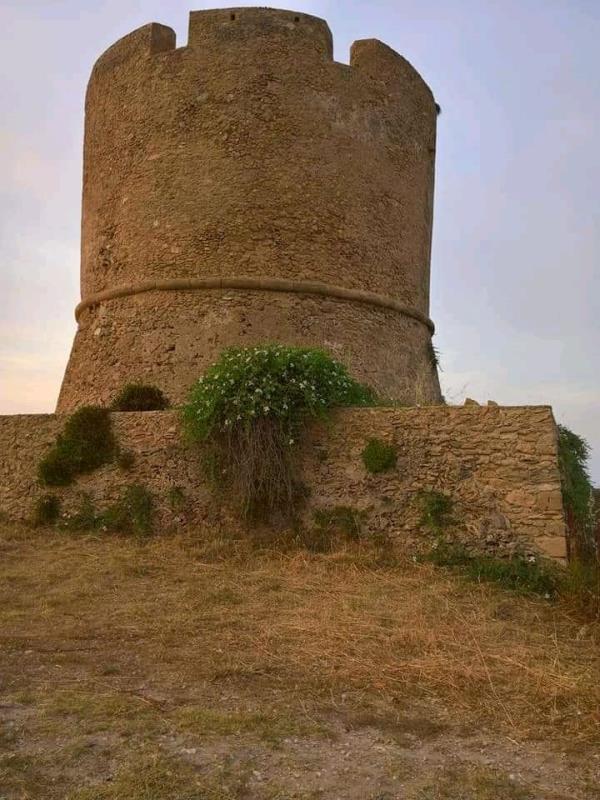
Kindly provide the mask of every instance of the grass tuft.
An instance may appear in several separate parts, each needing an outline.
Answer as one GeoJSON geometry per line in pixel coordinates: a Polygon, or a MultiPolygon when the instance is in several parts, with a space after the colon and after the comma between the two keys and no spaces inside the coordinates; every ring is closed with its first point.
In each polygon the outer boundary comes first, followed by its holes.
{"type": "Polygon", "coordinates": [[[440,364],[440,355],[439,351],[433,343],[432,339],[429,339],[427,343],[427,358],[433,370],[434,369],[441,369],[440,364]]]}
{"type": "Polygon", "coordinates": [[[91,496],[87,492],[82,492],[79,497],[79,502],[75,511],[71,513],[66,513],[61,517],[59,527],[67,531],[73,531],[82,532],[94,530],[98,525],[98,519],[94,503],[91,496]]]}
{"type": "Polygon", "coordinates": [[[583,561],[576,559],[570,562],[563,576],[560,591],[563,599],[590,620],[600,620],[600,565],[589,560],[583,561]]]}
{"type": "Polygon", "coordinates": [[[244,734],[250,734],[269,742],[274,743],[291,736],[327,735],[327,729],[314,721],[303,719],[295,715],[268,711],[243,710],[225,711],[195,707],[183,707],[176,712],[177,725],[182,729],[203,736],[234,736],[244,734]]]}
{"type": "Polygon", "coordinates": [[[348,506],[332,506],[334,507],[323,508],[315,510],[314,515],[314,521],[317,526],[334,534],[340,534],[350,540],[359,540],[362,534],[365,512],[348,506]]]}
{"type": "Polygon", "coordinates": [[[538,595],[548,599],[557,597],[560,585],[560,572],[554,565],[535,559],[518,556],[502,559],[491,556],[471,553],[460,545],[441,542],[427,554],[426,559],[437,566],[457,568],[470,579],[479,582],[483,581],[496,583],[505,589],[527,595],[538,595]]]}
{"type": "Polygon", "coordinates": [[[59,435],[54,446],[41,461],[38,468],[38,476],[42,484],[54,486],[62,486],[71,484],[77,475],[90,472],[111,461],[115,457],[116,447],[109,411],[98,406],[84,406],[72,414],[66,421],[63,432],[59,435]]]}
{"type": "Polygon", "coordinates": [[[454,522],[452,514],[454,504],[452,498],[441,492],[433,490],[422,490],[418,496],[421,513],[420,524],[426,529],[435,535],[439,535],[454,522]]]}
{"type": "Polygon", "coordinates": [[[138,484],[126,486],[120,499],[100,515],[100,526],[112,531],[132,534],[140,536],[147,536],[152,532],[154,512],[154,500],[152,495],[145,486],[138,484]]]}

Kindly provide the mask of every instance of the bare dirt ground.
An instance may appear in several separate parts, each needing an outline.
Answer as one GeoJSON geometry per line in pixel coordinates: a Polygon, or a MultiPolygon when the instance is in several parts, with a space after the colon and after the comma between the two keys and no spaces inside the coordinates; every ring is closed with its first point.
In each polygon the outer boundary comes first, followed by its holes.
{"type": "Polygon", "coordinates": [[[377,554],[358,546],[325,556],[300,551],[270,552],[239,542],[193,534],[155,538],[148,541],[19,529],[5,525],[0,535],[0,800],[317,800],[592,800],[600,797],[600,630],[556,603],[525,599],[409,560],[382,563],[377,554]]]}

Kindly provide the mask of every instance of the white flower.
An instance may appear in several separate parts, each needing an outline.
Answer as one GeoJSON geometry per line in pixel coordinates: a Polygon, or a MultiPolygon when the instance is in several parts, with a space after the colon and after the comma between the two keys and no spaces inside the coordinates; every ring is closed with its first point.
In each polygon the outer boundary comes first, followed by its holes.
{"type": "Polygon", "coordinates": [[[265,405],[263,408],[264,411],[267,412],[271,409],[270,408],[268,405],[265,405]]]}

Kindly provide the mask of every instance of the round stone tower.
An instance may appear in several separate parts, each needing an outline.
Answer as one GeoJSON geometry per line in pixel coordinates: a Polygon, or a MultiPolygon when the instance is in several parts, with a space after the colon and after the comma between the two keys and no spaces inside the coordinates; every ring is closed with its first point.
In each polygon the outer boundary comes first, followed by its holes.
{"type": "Polygon", "coordinates": [[[57,408],[65,412],[85,403],[106,404],[126,382],[141,381],[157,384],[173,402],[181,401],[194,381],[226,346],[272,342],[323,347],[347,364],[352,374],[388,397],[408,404],[440,402],[441,397],[431,342],[433,325],[428,316],[436,118],[436,105],[428,86],[406,60],[376,39],[354,42],[349,65],[333,62],[331,33],[325,21],[305,14],[270,9],[240,8],[190,13],[188,46],[176,48],[172,29],[152,22],[109,47],[94,66],[86,95],[82,228],[81,301],[76,310],[78,328],[57,408]]]}

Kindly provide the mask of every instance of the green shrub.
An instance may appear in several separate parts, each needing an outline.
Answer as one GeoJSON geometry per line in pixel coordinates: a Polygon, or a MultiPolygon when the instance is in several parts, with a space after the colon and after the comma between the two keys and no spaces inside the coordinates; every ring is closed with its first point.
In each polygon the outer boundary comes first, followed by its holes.
{"type": "Polygon", "coordinates": [[[70,531],[91,531],[98,527],[99,521],[93,501],[91,497],[88,493],[82,492],[80,496],[79,503],[76,510],[70,513],[64,514],[60,521],[60,527],[65,530],[70,531]]]}
{"type": "Polygon", "coordinates": [[[115,453],[115,444],[110,417],[108,410],[97,406],[84,406],[72,414],[67,420],[63,431],[57,438],[55,445],[41,461],[38,468],[38,475],[41,482],[46,485],[61,486],[70,484],[78,474],[89,472],[112,460],[115,453]]]}
{"type": "Polygon", "coordinates": [[[358,541],[363,537],[363,525],[365,512],[346,506],[334,506],[334,507],[316,509],[313,516],[314,524],[311,528],[301,530],[297,535],[297,543],[314,553],[323,553],[330,552],[339,540],[358,541]]]}
{"type": "Polygon", "coordinates": [[[539,595],[548,599],[557,596],[561,583],[561,574],[559,568],[546,562],[518,555],[503,559],[488,555],[470,553],[462,545],[439,542],[425,558],[436,566],[457,568],[471,580],[497,583],[506,589],[524,594],[539,595]]]}
{"type": "Polygon", "coordinates": [[[143,536],[151,534],[154,514],[154,501],[149,491],[143,485],[133,484],[124,487],[120,499],[103,511],[97,511],[93,501],[89,494],[81,493],[79,504],[75,511],[64,515],[60,521],[60,528],[69,531],[91,531],[95,530],[130,534],[143,536]]]}
{"type": "Polygon", "coordinates": [[[329,409],[339,406],[368,405],[374,402],[373,392],[351,379],[344,366],[319,349],[265,345],[247,348],[232,348],[224,351],[218,362],[212,365],[194,386],[184,410],[184,428],[190,440],[208,444],[207,461],[212,464],[212,476],[240,500],[243,516],[268,515],[276,511],[285,515],[291,514],[297,501],[297,486],[291,454],[306,421],[310,417],[325,417],[329,409]]]}
{"type": "Polygon", "coordinates": [[[451,498],[444,493],[432,490],[424,490],[419,493],[419,500],[421,511],[420,524],[434,534],[438,535],[453,523],[452,513],[454,504],[451,498]]]}
{"type": "Polygon", "coordinates": [[[99,525],[107,530],[144,536],[151,534],[154,515],[154,500],[151,494],[143,485],[133,484],[125,487],[120,499],[106,510],[99,518],[99,525]]]}
{"type": "Polygon", "coordinates": [[[564,426],[558,425],[558,438],[559,460],[563,501],[566,513],[569,536],[570,554],[573,558],[595,562],[598,558],[594,536],[595,523],[594,502],[594,492],[588,472],[589,447],[586,441],[564,426]]]}
{"type": "Polygon", "coordinates": [[[394,447],[376,438],[371,438],[362,452],[362,459],[367,471],[374,474],[388,471],[395,467],[397,460],[397,455],[394,447]]]}
{"type": "Polygon", "coordinates": [[[45,494],[35,502],[33,514],[33,524],[36,526],[50,525],[56,523],[59,517],[61,504],[60,498],[52,494],[45,494]]]}
{"type": "Polygon", "coordinates": [[[170,403],[161,390],[157,386],[134,383],[126,385],[120,392],[112,403],[112,409],[116,411],[126,412],[139,411],[150,411],[163,410],[169,407],[170,403]]]}

